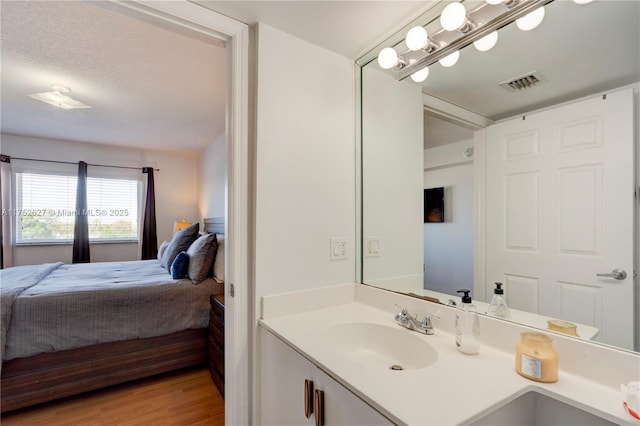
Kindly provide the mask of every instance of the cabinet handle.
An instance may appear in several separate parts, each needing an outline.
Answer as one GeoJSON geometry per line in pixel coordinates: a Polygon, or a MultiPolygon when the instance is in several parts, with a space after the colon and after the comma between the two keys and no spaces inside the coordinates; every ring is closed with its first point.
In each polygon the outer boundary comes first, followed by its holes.
{"type": "Polygon", "coordinates": [[[308,420],[313,413],[313,381],[305,378],[304,389],[304,393],[305,415],[308,420]]]}
{"type": "Polygon", "coordinates": [[[320,390],[315,390],[315,426],[324,426],[324,392],[320,390]]]}

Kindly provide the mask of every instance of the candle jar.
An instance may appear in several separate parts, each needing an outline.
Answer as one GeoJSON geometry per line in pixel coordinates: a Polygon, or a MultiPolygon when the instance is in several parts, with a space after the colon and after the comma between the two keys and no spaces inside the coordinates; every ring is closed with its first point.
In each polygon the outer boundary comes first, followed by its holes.
{"type": "Polygon", "coordinates": [[[559,320],[548,320],[548,328],[550,331],[554,331],[562,333],[573,336],[579,337],[576,324],[570,322],[559,320]]]}
{"type": "Polygon", "coordinates": [[[550,383],[558,381],[558,367],[559,361],[557,352],[552,348],[552,338],[542,333],[532,332],[521,333],[521,340],[516,347],[516,372],[524,377],[539,382],[550,383]]]}

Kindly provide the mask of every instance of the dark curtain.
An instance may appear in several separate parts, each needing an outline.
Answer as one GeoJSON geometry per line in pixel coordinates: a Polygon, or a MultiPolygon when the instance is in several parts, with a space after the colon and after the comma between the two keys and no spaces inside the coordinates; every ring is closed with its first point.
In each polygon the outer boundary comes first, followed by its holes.
{"type": "Polygon", "coordinates": [[[72,263],[90,263],[90,257],[89,234],[88,224],[87,191],[87,163],[80,161],[78,169],[76,201],[76,210],[74,231],[73,252],[72,263]]]}
{"type": "MultiPolygon", "coordinates": [[[[4,226],[5,216],[8,218],[5,220],[9,220],[9,216],[4,214],[5,206],[2,205],[2,200],[4,197],[3,193],[0,197],[0,210],[4,211],[0,216],[0,269],[4,269],[4,247],[5,243],[4,241],[5,237],[4,232],[4,226]]],[[[5,155],[0,155],[0,162],[6,163],[10,163],[10,157],[5,155]]],[[[2,178],[0,173],[0,188],[4,189],[4,186],[2,184],[2,178]]]]}
{"type": "Polygon", "coordinates": [[[154,170],[150,167],[143,168],[143,173],[147,173],[147,187],[145,205],[142,237],[141,258],[143,260],[157,258],[157,235],[156,224],[155,201],[154,176],[154,170]]]}

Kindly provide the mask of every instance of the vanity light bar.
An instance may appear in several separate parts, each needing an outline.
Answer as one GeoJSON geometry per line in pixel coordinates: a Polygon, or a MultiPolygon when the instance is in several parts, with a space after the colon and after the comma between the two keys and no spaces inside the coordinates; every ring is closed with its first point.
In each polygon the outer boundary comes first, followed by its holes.
{"type": "Polygon", "coordinates": [[[431,65],[453,53],[460,50],[487,35],[507,25],[554,0],[522,0],[513,5],[492,5],[485,3],[472,11],[467,12],[467,17],[471,23],[471,29],[456,39],[449,42],[446,41],[447,34],[458,33],[441,30],[431,38],[430,46],[436,46],[435,50],[429,52],[424,50],[413,52],[409,51],[400,56],[403,60],[399,62],[400,66],[394,67],[393,74],[397,80],[403,80],[423,68],[431,65]],[[495,12],[504,9],[502,13],[494,16],[495,12]],[[416,53],[421,56],[413,58],[416,53]],[[476,22],[484,22],[480,25],[476,22]]]}

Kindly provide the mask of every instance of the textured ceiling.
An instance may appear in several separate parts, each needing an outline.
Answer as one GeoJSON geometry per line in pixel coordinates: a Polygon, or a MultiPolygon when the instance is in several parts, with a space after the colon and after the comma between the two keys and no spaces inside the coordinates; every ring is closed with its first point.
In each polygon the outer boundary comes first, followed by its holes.
{"type": "Polygon", "coordinates": [[[59,1],[1,1],[0,5],[1,25],[1,129],[4,133],[163,150],[200,151],[224,131],[225,113],[225,49],[205,40],[190,37],[129,17],[106,8],[99,2],[59,1]],[[71,96],[93,108],[79,110],[63,110],[32,99],[26,95],[50,90],[51,84],[61,84],[72,88],[71,96]]]}

